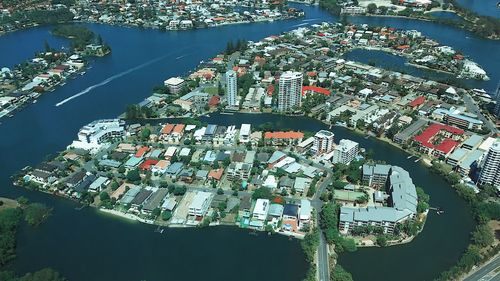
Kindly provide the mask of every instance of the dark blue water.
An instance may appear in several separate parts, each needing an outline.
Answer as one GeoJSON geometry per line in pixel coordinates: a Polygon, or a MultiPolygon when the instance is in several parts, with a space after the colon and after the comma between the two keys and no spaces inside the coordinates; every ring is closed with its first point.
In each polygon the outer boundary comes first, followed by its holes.
{"type": "Polygon", "coordinates": [[[30,58],[34,57],[35,52],[44,50],[46,41],[52,49],[59,49],[70,46],[64,38],[53,36],[49,32],[51,27],[40,27],[38,28],[28,29],[21,32],[8,33],[0,37],[0,67],[8,67],[10,68],[30,58]]]}
{"type": "Polygon", "coordinates": [[[480,15],[489,16],[491,17],[500,18],[500,10],[497,6],[498,0],[457,0],[457,3],[463,7],[473,11],[480,15]]]}
{"type": "MultiPolygon", "coordinates": [[[[159,238],[150,227],[138,224],[132,224],[95,214],[95,210],[75,211],[71,202],[35,192],[30,192],[12,187],[9,176],[25,166],[38,164],[47,155],[61,150],[74,139],[79,128],[92,120],[118,116],[128,104],[137,103],[150,94],[151,88],[171,76],[183,75],[197,65],[199,61],[208,59],[224,49],[228,40],[244,39],[255,40],[295,28],[305,22],[300,19],[281,22],[227,26],[218,28],[181,32],[172,32],[91,24],[87,25],[113,47],[113,53],[107,57],[96,59],[87,74],[40,98],[37,104],[31,105],[11,118],[1,120],[0,131],[0,196],[16,197],[22,195],[55,207],[53,216],[40,228],[34,231],[23,229],[20,235],[18,256],[12,267],[19,272],[31,271],[47,266],[53,266],[72,280],[164,280],[167,273],[171,280],[197,280],[203,274],[204,280],[301,280],[307,269],[297,242],[280,237],[260,238],[256,242],[243,231],[237,229],[171,230],[159,238]],[[59,107],[55,104],[111,77],[117,78],[59,107]],[[122,76],[123,72],[142,65],[140,69],[122,76]]],[[[444,186],[440,178],[431,185],[444,192],[430,195],[438,203],[452,197],[450,204],[459,211],[447,220],[451,225],[435,220],[430,221],[420,239],[438,249],[437,240],[443,231],[452,230],[457,239],[443,245],[438,254],[409,245],[384,249],[369,249],[341,256],[341,263],[352,271],[356,280],[372,280],[366,274],[385,274],[379,280],[401,280],[399,272],[393,277],[376,270],[367,270],[359,265],[376,265],[382,262],[392,262],[391,268],[405,268],[407,275],[429,279],[455,262],[459,254],[465,247],[471,223],[469,213],[462,201],[453,199],[453,193],[444,186]],[[407,260],[417,259],[419,266],[407,267],[407,260]],[[432,254],[438,261],[421,258],[432,254]]],[[[463,51],[485,67],[490,75],[498,80],[499,42],[480,39],[462,30],[414,20],[379,18],[353,18],[354,22],[391,26],[408,29],[418,29],[429,36],[463,51]]],[[[0,61],[10,66],[32,56],[35,51],[43,50],[43,42],[46,37],[55,45],[65,45],[65,41],[50,38],[47,28],[35,28],[0,37],[0,48],[10,48],[10,52],[0,52],[0,61]]],[[[303,6],[311,23],[333,20],[332,17],[316,8],[303,6]]],[[[388,153],[393,153],[389,146],[375,141],[367,140],[360,143],[366,147],[373,146],[388,153]]],[[[422,169],[417,176],[426,177],[427,169],[422,169]]],[[[393,159],[396,164],[406,158],[397,157],[393,159]]],[[[485,83],[485,88],[490,88],[491,84],[485,83]]]]}
{"type": "Polygon", "coordinates": [[[438,11],[434,12],[430,12],[429,14],[433,17],[440,19],[447,19],[451,20],[462,21],[463,19],[459,16],[453,12],[447,11],[438,11]]]}

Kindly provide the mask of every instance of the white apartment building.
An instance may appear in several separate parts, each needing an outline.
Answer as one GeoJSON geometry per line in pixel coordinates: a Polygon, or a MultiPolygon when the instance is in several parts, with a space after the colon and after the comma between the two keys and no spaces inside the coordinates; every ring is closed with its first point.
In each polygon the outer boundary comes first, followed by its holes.
{"type": "Polygon", "coordinates": [[[269,212],[270,202],[268,199],[257,199],[256,203],[255,204],[252,217],[253,219],[262,221],[266,220],[268,212],[269,212]]]}
{"type": "Polygon", "coordinates": [[[206,213],[207,212],[213,198],[213,193],[207,192],[197,192],[193,198],[190,205],[189,206],[188,214],[192,216],[203,217],[206,213]]]}
{"type": "Polygon", "coordinates": [[[235,71],[233,70],[228,70],[226,73],[226,87],[227,93],[226,97],[228,106],[231,107],[236,107],[237,105],[237,75],[235,71]]]}
{"type": "Polygon", "coordinates": [[[302,89],[303,78],[303,74],[299,72],[293,72],[289,71],[282,74],[279,80],[278,106],[278,111],[283,112],[289,111],[301,105],[302,89]]]}
{"type": "Polygon", "coordinates": [[[173,77],[164,81],[164,85],[167,86],[171,94],[176,94],[180,92],[184,86],[185,85],[185,81],[181,78],[177,77],[173,77]]]}
{"type": "Polygon", "coordinates": [[[498,138],[489,149],[483,162],[479,178],[479,184],[490,184],[500,189],[500,141],[498,138]]]}
{"type": "Polygon", "coordinates": [[[344,139],[342,139],[333,151],[333,155],[332,162],[335,163],[349,164],[358,155],[359,149],[359,144],[356,142],[350,140],[344,139]]]}
{"type": "Polygon", "coordinates": [[[78,139],[74,141],[69,147],[82,149],[87,150],[95,150],[100,148],[103,144],[115,139],[123,137],[125,133],[125,130],[123,125],[123,121],[116,119],[104,119],[100,120],[96,120],[81,128],[78,134],[78,139]]]}
{"type": "Polygon", "coordinates": [[[321,130],[316,133],[314,137],[314,141],[312,149],[314,153],[319,154],[328,153],[332,151],[334,147],[334,133],[331,132],[326,130],[321,130]]]}
{"type": "Polygon", "coordinates": [[[250,141],[251,129],[251,124],[242,124],[240,129],[239,136],[239,142],[242,143],[246,143],[250,141]]]}

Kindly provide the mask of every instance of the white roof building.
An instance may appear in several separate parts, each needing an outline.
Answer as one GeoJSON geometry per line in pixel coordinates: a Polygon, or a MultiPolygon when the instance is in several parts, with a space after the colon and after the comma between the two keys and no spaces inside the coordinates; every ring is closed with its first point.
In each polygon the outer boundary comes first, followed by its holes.
{"type": "Polygon", "coordinates": [[[207,192],[197,192],[193,198],[189,206],[189,210],[188,213],[189,215],[201,217],[205,215],[210,205],[213,198],[213,193],[207,192]]]}
{"type": "Polygon", "coordinates": [[[69,147],[73,148],[77,148],[87,150],[94,151],[100,148],[104,144],[114,139],[124,137],[125,131],[122,120],[116,119],[104,119],[94,121],[87,125],[81,128],[78,134],[78,139],[74,141],[69,147]]]}
{"type": "Polygon", "coordinates": [[[250,141],[251,127],[251,125],[249,124],[242,124],[241,127],[239,135],[239,142],[242,143],[246,143],[250,141]]]}
{"type": "Polygon", "coordinates": [[[268,211],[269,213],[270,201],[267,199],[257,199],[256,203],[254,207],[253,214],[253,218],[259,220],[264,221],[267,217],[268,211]]]}

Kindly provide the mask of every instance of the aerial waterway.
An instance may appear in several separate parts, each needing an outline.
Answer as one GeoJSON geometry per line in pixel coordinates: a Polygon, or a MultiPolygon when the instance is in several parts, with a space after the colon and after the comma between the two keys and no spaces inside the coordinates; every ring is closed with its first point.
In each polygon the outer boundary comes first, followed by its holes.
{"type": "MultiPolygon", "coordinates": [[[[61,150],[74,139],[81,126],[95,119],[117,117],[128,104],[139,102],[151,93],[151,88],[169,77],[186,74],[202,60],[206,60],[223,51],[228,41],[238,39],[257,40],[292,29],[299,24],[335,20],[329,15],[315,6],[300,6],[308,14],[305,19],[228,26],[191,31],[173,32],[92,24],[86,25],[101,36],[113,49],[113,54],[90,62],[93,68],[84,75],[46,95],[11,118],[2,120],[0,127],[0,196],[15,198],[22,195],[54,207],[54,215],[44,224],[35,230],[25,226],[20,231],[17,257],[11,268],[21,273],[51,266],[73,280],[174,280],[301,280],[308,269],[298,242],[279,236],[249,236],[246,231],[230,227],[222,227],[203,229],[167,229],[163,234],[155,233],[153,227],[107,216],[91,208],[76,210],[77,204],[37,192],[31,192],[11,186],[10,176],[27,165],[36,165],[48,155],[61,150]],[[53,106],[100,83],[87,92],[58,107],[53,106]],[[132,71],[127,71],[170,53],[168,57],[132,71]],[[190,47],[197,52],[171,53],[184,47],[190,47]],[[116,77],[106,83],[101,83],[112,77],[116,77]]],[[[432,174],[420,163],[416,163],[403,152],[373,138],[366,139],[341,128],[333,127],[336,139],[349,138],[359,142],[365,148],[374,150],[376,158],[409,170],[417,185],[422,186],[431,196],[431,204],[445,209],[446,213],[439,216],[431,214],[423,232],[411,243],[397,247],[364,249],[340,256],[340,263],[351,272],[356,280],[430,280],[454,263],[466,247],[473,222],[467,206],[442,179],[432,174]],[[380,268],[391,268],[389,274],[380,268]]],[[[462,30],[430,23],[403,19],[353,17],[354,22],[410,29],[418,29],[430,37],[463,51],[484,67],[494,82],[499,80],[499,42],[480,39],[462,30]]],[[[33,52],[43,50],[43,40],[48,39],[52,47],[65,46],[68,42],[48,36],[50,27],[40,27],[8,34],[0,37],[0,65],[11,66],[33,56],[33,52]]],[[[313,120],[294,117],[293,121],[284,117],[269,115],[223,115],[215,114],[208,119],[211,123],[230,124],[272,122],[278,127],[311,130],[323,128],[322,124],[313,120]]]]}

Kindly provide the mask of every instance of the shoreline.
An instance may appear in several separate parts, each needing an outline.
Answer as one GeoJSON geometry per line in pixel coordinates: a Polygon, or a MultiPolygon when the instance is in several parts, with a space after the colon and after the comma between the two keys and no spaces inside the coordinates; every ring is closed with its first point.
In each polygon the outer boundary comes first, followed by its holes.
{"type": "MultiPolygon", "coordinates": [[[[469,29],[467,25],[463,26],[451,24],[447,22],[443,21],[438,18],[433,18],[417,17],[398,15],[380,15],[372,14],[364,13],[366,14],[356,15],[346,14],[347,16],[352,17],[363,17],[396,18],[412,20],[417,20],[425,22],[431,22],[437,24],[448,26],[456,28],[461,29],[470,33],[479,38],[489,40],[496,41],[500,41],[500,35],[494,36],[482,36],[473,31],[469,29]]],[[[460,14],[453,10],[446,10],[438,9],[440,10],[428,11],[423,14],[428,14],[434,12],[448,12],[453,13],[463,19],[463,18],[460,14]]],[[[471,22],[465,21],[469,24],[471,22]]]]}
{"type": "Polygon", "coordinates": [[[69,25],[76,24],[96,24],[109,25],[113,26],[142,28],[155,29],[161,31],[167,32],[174,31],[189,31],[201,29],[215,28],[228,25],[248,24],[255,23],[262,23],[278,21],[283,21],[304,18],[306,15],[301,15],[299,16],[292,16],[269,19],[264,18],[251,21],[245,21],[231,22],[216,24],[209,26],[196,27],[181,29],[182,28],[175,29],[163,28],[159,26],[149,25],[130,24],[124,23],[108,23],[99,21],[85,20],[74,20],[66,22],[43,24],[33,23],[35,24],[15,29],[1,32],[0,36],[8,35],[8,34],[33,28],[40,27],[53,26],[69,24],[69,25]]]}
{"type": "MultiPolygon", "coordinates": [[[[89,63],[85,62],[82,68],[66,76],[61,78],[62,79],[45,88],[43,92],[34,92],[25,95],[17,101],[11,105],[13,107],[10,111],[9,108],[4,109],[5,113],[0,115],[0,119],[7,117],[13,117],[17,112],[22,110],[30,105],[36,103],[38,99],[43,97],[66,85],[67,81],[73,80],[77,78],[77,76],[82,76],[86,74],[86,71],[92,68],[89,63]]],[[[21,87],[13,91],[15,92],[23,88],[21,87]]],[[[9,96],[8,94],[4,96],[9,96]]]]}

